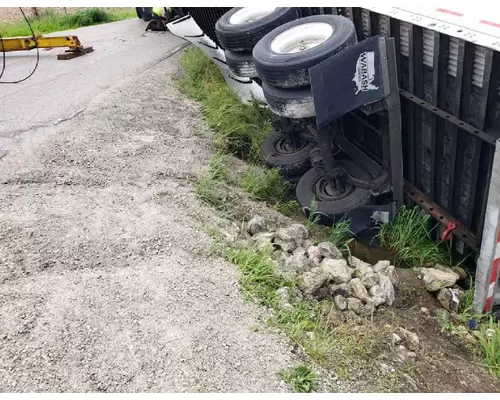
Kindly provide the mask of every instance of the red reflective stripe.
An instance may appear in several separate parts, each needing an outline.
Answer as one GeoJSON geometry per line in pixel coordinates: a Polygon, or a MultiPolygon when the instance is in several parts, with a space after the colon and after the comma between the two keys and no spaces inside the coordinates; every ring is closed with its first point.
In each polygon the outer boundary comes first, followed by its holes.
{"type": "Polygon", "coordinates": [[[485,20],[481,20],[480,23],[481,23],[495,27],[500,28],[500,23],[497,23],[485,20]]]}
{"type": "Polygon", "coordinates": [[[485,305],[483,311],[486,312],[490,311],[492,307],[493,299],[491,296],[490,298],[486,299],[485,305]]]}
{"type": "Polygon", "coordinates": [[[490,279],[490,284],[496,282],[498,278],[498,272],[500,264],[500,258],[499,258],[495,260],[494,260],[493,264],[492,271],[490,279]]]}
{"type": "Polygon", "coordinates": [[[498,231],[497,239],[497,243],[499,243],[500,241],[500,228],[498,231]]]}
{"type": "Polygon", "coordinates": [[[457,12],[445,9],[440,8],[436,10],[436,11],[440,12],[445,13],[456,16],[463,16],[464,14],[457,12]]]}

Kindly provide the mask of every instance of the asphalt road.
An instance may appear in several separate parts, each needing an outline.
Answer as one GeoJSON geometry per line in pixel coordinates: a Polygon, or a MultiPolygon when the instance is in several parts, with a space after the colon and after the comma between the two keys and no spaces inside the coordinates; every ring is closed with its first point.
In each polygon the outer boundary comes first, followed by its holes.
{"type": "MultiPolygon", "coordinates": [[[[35,74],[28,80],[20,84],[8,85],[0,85],[0,157],[4,156],[25,135],[34,134],[34,129],[41,127],[54,125],[83,111],[90,101],[104,92],[121,79],[132,76],[137,76],[137,85],[142,85],[141,72],[165,58],[170,51],[183,44],[183,40],[165,32],[145,32],[146,23],[138,18],[119,22],[55,33],[50,35],[77,35],[84,46],[92,46],[95,52],[70,60],[57,60],[56,56],[65,49],[40,50],[40,61],[35,74]]],[[[7,53],[6,71],[1,81],[14,81],[23,78],[31,72],[36,63],[36,49],[28,52],[7,53]]]]}

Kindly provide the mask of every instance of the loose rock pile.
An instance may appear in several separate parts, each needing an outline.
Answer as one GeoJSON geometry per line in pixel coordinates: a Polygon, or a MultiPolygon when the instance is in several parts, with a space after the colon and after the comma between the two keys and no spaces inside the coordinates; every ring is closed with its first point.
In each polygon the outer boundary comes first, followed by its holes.
{"type": "Polygon", "coordinates": [[[272,257],[276,263],[277,272],[282,276],[288,279],[298,278],[300,292],[307,297],[331,297],[340,311],[351,311],[358,315],[368,315],[374,312],[378,306],[383,304],[392,305],[395,298],[394,287],[398,285],[398,277],[394,266],[388,261],[380,261],[373,266],[353,256],[345,257],[339,249],[331,243],[325,242],[316,245],[310,238],[310,234],[307,228],[300,224],[293,224],[288,227],[271,231],[265,219],[260,216],[256,216],[249,221],[247,230],[254,245],[260,249],[267,247],[274,249],[272,257]]]}
{"type": "Polygon", "coordinates": [[[437,292],[437,299],[442,307],[452,312],[458,312],[460,301],[464,293],[463,289],[456,285],[457,281],[467,277],[465,271],[460,268],[452,268],[440,265],[441,264],[435,264],[433,268],[421,268],[419,277],[421,278],[425,288],[430,292],[437,292]]]}

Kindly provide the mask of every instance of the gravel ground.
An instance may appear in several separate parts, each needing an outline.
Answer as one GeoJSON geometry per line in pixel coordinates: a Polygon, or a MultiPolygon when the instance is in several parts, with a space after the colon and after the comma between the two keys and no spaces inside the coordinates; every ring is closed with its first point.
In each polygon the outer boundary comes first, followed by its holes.
{"type": "Polygon", "coordinates": [[[210,156],[208,133],[197,105],[178,93],[171,80],[176,71],[180,54],[150,67],[142,76],[143,85],[137,85],[131,76],[96,96],[83,113],[58,125],[40,128],[0,161],[0,391],[287,391],[286,386],[277,375],[280,370],[298,362],[288,342],[281,336],[253,328],[265,311],[243,299],[238,287],[236,267],[220,259],[206,257],[211,242],[203,228],[218,219],[213,211],[199,204],[193,190],[192,180],[200,175],[210,156]]]}

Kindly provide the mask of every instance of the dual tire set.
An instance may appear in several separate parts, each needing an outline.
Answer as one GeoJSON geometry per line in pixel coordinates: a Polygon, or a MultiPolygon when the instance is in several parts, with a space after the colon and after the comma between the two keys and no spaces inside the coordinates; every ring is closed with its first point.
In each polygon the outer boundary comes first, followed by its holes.
{"type": "MultiPolygon", "coordinates": [[[[216,34],[220,44],[225,51],[227,65],[235,75],[256,79],[260,82],[269,109],[278,116],[294,120],[315,117],[315,109],[308,69],[357,43],[357,37],[354,24],[349,19],[334,15],[321,15],[299,18],[297,8],[248,7],[231,9],[218,20],[215,27],[216,34]]],[[[328,193],[320,193],[326,187],[322,173],[311,168],[310,155],[311,151],[318,144],[309,140],[302,133],[294,134],[294,141],[281,132],[276,132],[268,137],[262,147],[261,152],[268,166],[281,169],[286,176],[295,180],[301,176],[297,186],[297,198],[302,207],[308,207],[313,199],[319,200],[318,205],[322,212],[333,214],[347,212],[353,205],[349,199],[350,195],[328,201],[328,193]]],[[[358,188],[353,187],[350,194],[359,197],[358,188]]],[[[368,202],[370,195],[364,190],[363,195],[368,202]]]]}
{"type": "Polygon", "coordinates": [[[215,28],[218,39],[225,52],[227,65],[236,75],[253,78],[259,78],[262,82],[262,88],[269,107],[274,113],[287,118],[297,119],[316,116],[308,72],[310,68],[357,42],[355,27],[351,21],[344,17],[333,15],[317,15],[299,19],[297,8],[277,8],[249,7],[247,8],[234,8],[225,14],[218,20],[215,28]]]}

